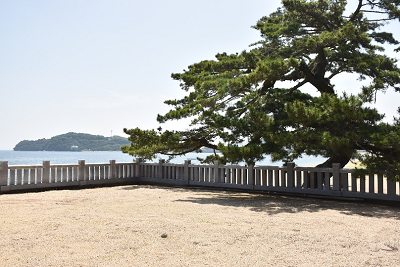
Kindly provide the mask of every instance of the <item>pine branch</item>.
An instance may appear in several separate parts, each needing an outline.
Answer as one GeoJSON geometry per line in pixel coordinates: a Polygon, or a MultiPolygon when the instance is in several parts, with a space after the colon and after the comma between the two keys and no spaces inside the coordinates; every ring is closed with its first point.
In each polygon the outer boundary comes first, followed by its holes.
{"type": "Polygon", "coordinates": [[[361,10],[361,12],[371,13],[386,14],[387,14],[387,12],[381,11],[367,10],[361,10]]]}
{"type": "Polygon", "coordinates": [[[350,22],[353,22],[356,18],[357,16],[360,12],[363,5],[363,0],[359,0],[359,3],[356,9],[353,14],[352,14],[350,18],[350,22]]]}

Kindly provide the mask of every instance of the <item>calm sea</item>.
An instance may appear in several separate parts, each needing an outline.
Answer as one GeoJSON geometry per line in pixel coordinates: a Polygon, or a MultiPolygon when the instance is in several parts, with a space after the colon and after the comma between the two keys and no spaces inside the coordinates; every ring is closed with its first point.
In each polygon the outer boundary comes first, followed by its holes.
{"type": "MultiPolygon", "coordinates": [[[[106,163],[110,160],[116,160],[116,162],[132,162],[134,158],[127,154],[117,151],[75,152],[44,151],[22,151],[0,150],[0,161],[8,161],[8,165],[33,165],[42,164],[44,160],[49,160],[51,164],[77,164],[79,160],[84,160],[88,163],[106,163]]],[[[312,157],[309,156],[298,159],[295,163],[301,166],[318,164],[324,161],[324,158],[320,157],[312,157]]],[[[199,154],[195,153],[189,153],[185,156],[179,157],[171,161],[174,163],[183,163],[185,159],[190,159],[194,165],[199,162],[195,159],[198,157],[206,157],[209,153],[203,153],[199,154]]],[[[272,162],[268,157],[262,161],[257,163],[257,165],[271,165],[278,166],[282,165],[282,162],[272,162]]]]}
{"type": "Polygon", "coordinates": [[[77,164],[79,160],[84,160],[88,163],[104,163],[108,162],[113,159],[119,162],[133,162],[133,157],[123,153],[119,151],[110,151],[82,152],[71,152],[49,151],[20,151],[4,150],[0,150],[0,161],[8,161],[8,165],[33,165],[42,164],[44,161],[49,160],[51,164],[77,164]]]}

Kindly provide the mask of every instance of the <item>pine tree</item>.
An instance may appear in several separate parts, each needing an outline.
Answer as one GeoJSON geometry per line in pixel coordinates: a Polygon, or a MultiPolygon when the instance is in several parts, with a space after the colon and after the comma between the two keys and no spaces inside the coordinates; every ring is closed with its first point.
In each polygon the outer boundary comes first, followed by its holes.
{"type": "Polygon", "coordinates": [[[381,122],[384,116],[366,104],[373,102],[377,91],[394,90],[400,92],[400,70],[397,65],[397,60],[386,55],[383,45],[398,45],[399,43],[390,32],[383,31],[382,26],[389,21],[400,20],[399,0],[389,1],[360,0],[353,11],[347,10],[347,0],[283,0],[282,5],[276,12],[260,19],[254,27],[261,33],[262,40],[252,45],[250,50],[230,55],[223,53],[217,54],[215,60],[206,60],[192,65],[181,73],[172,74],[172,78],[181,82],[181,88],[188,93],[181,99],[164,101],[173,108],[165,114],[157,117],[159,123],[190,118],[191,124],[186,131],[164,131],[160,128],[156,130],[123,129],[130,137],[131,145],[123,147],[123,152],[146,159],[153,159],[158,153],[173,156],[181,155],[207,147],[222,152],[205,158],[203,162],[211,162],[217,158],[222,164],[242,162],[252,164],[268,155],[274,160],[292,161],[303,155],[320,155],[329,158],[317,167],[331,167],[333,163],[339,163],[343,166],[354,158],[358,158],[371,171],[389,171],[389,176],[399,179],[400,167],[400,124],[398,119],[391,124],[381,122]],[[338,94],[331,79],[346,73],[357,74],[360,80],[370,81],[369,85],[360,87],[356,94],[346,88],[340,88],[344,93],[338,94]],[[318,96],[313,96],[302,90],[306,85],[314,87],[318,92],[318,96]],[[367,152],[360,155],[359,150],[367,152]]]}

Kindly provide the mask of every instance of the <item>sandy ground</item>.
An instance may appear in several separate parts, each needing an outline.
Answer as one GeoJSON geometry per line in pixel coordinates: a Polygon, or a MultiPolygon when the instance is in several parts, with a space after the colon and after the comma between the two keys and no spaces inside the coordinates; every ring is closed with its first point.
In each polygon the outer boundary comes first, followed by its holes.
{"type": "Polygon", "coordinates": [[[1,266],[285,266],[400,266],[400,208],[366,204],[254,194],[197,189],[173,188],[154,186],[121,186],[115,187],[74,190],[51,191],[35,193],[0,195],[1,266]],[[166,238],[160,237],[164,233],[168,234],[166,238]]]}

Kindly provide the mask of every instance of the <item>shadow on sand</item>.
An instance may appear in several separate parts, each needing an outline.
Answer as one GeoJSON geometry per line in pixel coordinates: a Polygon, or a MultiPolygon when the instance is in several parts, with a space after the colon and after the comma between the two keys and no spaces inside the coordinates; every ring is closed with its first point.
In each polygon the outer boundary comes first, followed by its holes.
{"type": "Polygon", "coordinates": [[[139,185],[135,186],[122,187],[125,190],[133,190],[141,188],[152,189],[163,189],[175,192],[192,192],[193,196],[187,198],[175,200],[179,202],[189,202],[204,205],[217,205],[231,207],[244,207],[256,212],[267,213],[271,215],[283,213],[316,212],[327,210],[335,210],[347,215],[355,215],[379,218],[392,218],[400,221],[400,206],[392,206],[370,203],[365,203],[359,200],[350,200],[345,201],[341,200],[304,197],[282,195],[261,193],[251,193],[240,191],[233,191],[222,189],[210,189],[186,187],[172,187],[153,185],[139,185]]]}

